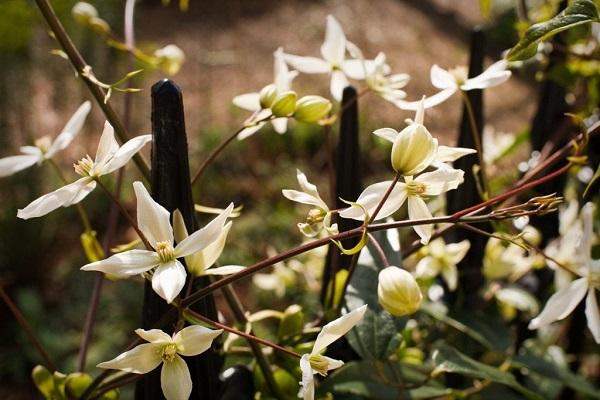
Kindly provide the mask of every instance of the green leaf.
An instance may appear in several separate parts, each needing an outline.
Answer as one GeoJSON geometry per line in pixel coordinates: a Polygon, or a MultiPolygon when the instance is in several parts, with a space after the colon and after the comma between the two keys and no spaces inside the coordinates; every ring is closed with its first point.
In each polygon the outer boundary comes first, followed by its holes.
{"type": "Polygon", "coordinates": [[[528,59],[536,54],[538,43],[560,32],[582,24],[593,22],[598,22],[599,17],[597,8],[592,0],[575,0],[565,9],[553,18],[547,21],[532,25],[525,33],[521,39],[509,52],[506,58],[510,61],[516,61],[528,59]]]}
{"type": "MultiPolygon", "coordinates": [[[[393,317],[379,305],[377,295],[378,275],[383,266],[378,254],[370,242],[361,252],[356,269],[351,279],[345,298],[346,304],[349,309],[356,309],[364,304],[368,304],[368,308],[361,323],[348,333],[346,337],[351,346],[364,360],[384,360],[399,347],[401,337],[400,333],[406,322],[406,318],[393,317]]],[[[373,236],[381,246],[389,261],[397,265],[401,264],[400,251],[394,251],[389,239],[385,232],[377,232],[373,236]]]]}
{"type": "Polygon", "coordinates": [[[528,399],[543,399],[542,397],[521,385],[512,374],[482,363],[473,359],[453,348],[446,345],[443,345],[434,351],[433,358],[436,367],[432,375],[435,376],[440,373],[445,372],[455,373],[476,379],[484,379],[510,387],[518,391],[528,399]]]}

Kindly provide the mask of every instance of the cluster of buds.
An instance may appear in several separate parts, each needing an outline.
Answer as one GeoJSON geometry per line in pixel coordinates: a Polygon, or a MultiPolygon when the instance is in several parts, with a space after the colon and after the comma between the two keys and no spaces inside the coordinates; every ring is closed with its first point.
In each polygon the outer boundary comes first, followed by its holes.
{"type": "Polygon", "coordinates": [[[102,35],[108,35],[111,30],[109,25],[104,19],[100,18],[97,10],[94,6],[86,2],[78,2],[72,9],[72,13],[73,17],[78,23],[91,29],[95,32],[102,35]]]}
{"type": "Polygon", "coordinates": [[[304,96],[299,99],[297,93],[291,90],[279,92],[275,84],[271,84],[264,87],[260,92],[259,102],[262,109],[269,109],[275,118],[287,118],[292,117],[298,121],[309,123],[317,123],[326,117],[332,108],[332,102],[323,97],[315,95],[304,96]]]}

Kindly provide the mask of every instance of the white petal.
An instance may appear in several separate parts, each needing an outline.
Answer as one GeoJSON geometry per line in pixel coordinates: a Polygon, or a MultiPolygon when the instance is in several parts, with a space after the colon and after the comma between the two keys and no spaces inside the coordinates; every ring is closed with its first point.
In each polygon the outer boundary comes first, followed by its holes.
{"type": "Polygon", "coordinates": [[[161,371],[161,387],[166,400],[188,400],[192,391],[192,382],[188,367],[184,360],[176,354],[174,360],[170,362],[164,362],[161,371]]]}
{"type": "Polygon", "coordinates": [[[416,277],[421,278],[429,279],[434,277],[439,274],[442,267],[435,257],[427,256],[420,260],[417,264],[415,271],[416,277]]]}
{"type": "Polygon", "coordinates": [[[67,206],[73,204],[74,199],[80,200],[91,191],[90,188],[93,190],[94,185],[91,185],[92,181],[87,176],[45,195],[35,200],[23,209],[19,209],[17,215],[19,218],[26,219],[43,216],[62,206],[67,206]]]}
{"type": "Polygon", "coordinates": [[[170,213],[163,207],[153,200],[144,185],[137,180],[133,185],[137,200],[137,217],[138,227],[150,242],[151,246],[156,246],[156,243],[163,241],[173,244],[173,231],[170,222],[170,213]]]}
{"type": "Polygon", "coordinates": [[[466,91],[474,89],[483,89],[499,85],[509,79],[512,73],[508,70],[506,70],[507,65],[506,60],[500,60],[492,65],[481,74],[471,79],[467,79],[461,87],[462,90],[466,91]]]}
{"type": "Polygon", "coordinates": [[[328,364],[328,371],[331,370],[333,370],[341,367],[345,364],[344,363],[343,361],[334,359],[329,357],[323,356],[323,358],[327,360],[328,364]]]}
{"type": "Polygon", "coordinates": [[[184,241],[183,240],[188,237],[188,232],[182,215],[178,208],[173,212],[173,228],[175,240],[178,242],[184,241]]]}
{"type": "Polygon", "coordinates": [[[382,128],[374,131],[373,134],[386,140],[392,143],[394,143],[398,134],[399,133],[395,130],[391,128],[382,128]]]}
{"type": "Polygon", "coordinates": [[[52,158],[57,152],[66,148],[79,133],[85,121],[85,120],[91,109],[91,101],[85,101],[72,116],[67,123],[60,134],[55,139],[45,155],[46,159],[52,158]]]}
{"type": "Polygon", "coordinates": [[[331,64],[335,64],[340,67],[343,62],[346,49],[346,39],[343,31],[339,23],[332,15],[327,15],[327,23],[326,27],[325,40],[321,47],[321,54],[325,60],[326,60],[331,64]]]}
{"type": "Polygon", "coordinates": [[[204,275],[228,275],[232,274],[237,273],[245,269],[246,267],[238,265],[226,265],[228,266],[224,266],[215,268],[206,269],[203,274],[204,275]]]}
{"type": "Polygon", "coordinates": [[[122,278],[141,274],[155,267],[160,262],[156,253],[151,251],[135,249],[124,252],[115,254],[106,259],[88,264],[82,267],[81,270],[88,271],[97,271],[117,276],[122,278]]]}
{"type": "Polygon", "coordinates": [[[283,196],[292,201],[304,204],[313,205],[320,208],[328,208],[322,200],[304,192],[288,189],[283,189],[282,192],[283,196]]]}
{"type": "Polygon", "coordinates": [[[152,279],[152,284],[153,290],[170,304],[174,300],[184,287],[187,275],[184,266],[179,261],[175,260],[161,265],[155,270],[152,279]]]}
{"type": "Polygon", "coordinates": [[[441,68],[437,65],[432,65],[430,72],[430,77],[432,85],[438,89],[442,89],[457,88],[456,80],[454,76],[449,72],[441,68]]]}
{"type": "Polygon", "coordinates": [[[374,68],[368,69],[366,61],[361,59],[354,59],[352,60],[347,60],[343,62],[342,69],[346,76],[352,79],[359,80],[363,80],[374,68]]]}
{"type": "MultiPolygon", "coordinates": [[[[393,181],[383,181],[369,186],[362,192],[356,202],[364,206],[371,217],[374,211],[393,181]]],[[[376,220],[384,218],[396,212],[404,203],[407,196],[405,183],[397,183],[391,192],[388,198],[376,216],[376,220]]],[[[350,207],[340,212],[340,216],[346,218],[350,218],[358,220],[364,220],[364,215],[362,209],[355,207],[350,207]]]]}
{"type": "Polygon", "coordinates": [[[330,91],[334,99],[338,101],[342,101],[343,92],[344,88],[348,86],[349,82],[343,72],[339,70],[334,70],[331,74],[330,91]]]}
{"type": "Polygon", "coordinates": [[[0,159],[0,177],[4,177],[12,175],[33,165],[37,162],[40,161],[40,157],[35,155],[17,155],[0,159]]]}
{"type": "Polygon", "coordinates": [[[145,343],[121,354],[112,360],[100,363],[96,367],[108,369],[118,369],[127,372],[139,374],[144,374],[149,372],[156,368],[162,361],[160,350],[162,346],[158,344],[149,343],[145,343]]]}
{"type": "Polygon", "coordinates": [[[152,135],[142,135],[129,140],[119,148],[112,158],[105,167],[104,174],[110,173],[124,166],[134,155],[140,151],[142,147],[152,140],[152,135]]]}
{"type": "Polygon", "coordinates": [[[156,343],[160,344],[171,343],[173,342],[171,336],[159,329],[155,329],[145,330],[140,328],[135,330],[135,333],[143,339],[151,343],[156,343]]]}
{"type": "Polygon", "coordinates": [[[450,291],[454,291],[457,287],[458,275],[458,271],[456,265],[452,264],[447,266],[441,270],[441,274],[444,279],[446,282],[450,291]]]}
{"type": "Polygon", "coordinates": [[[305,353],[302,357],[300,361],[300,368],[302,373],[302,377],[301,388],[299,396],[303,396],[303,400],[314,400],[315,389],[314,380],[314,373],[310,365],[309,359],[309,355],[305,353]]]}
{"type": "Polygon", "coordinates": [[[287,130],[287,118],[276,118],[272,120],[271,121],[274,129],[277,133],[282,134],[286,132],[287,130]]]}
{"type": "Polygon", "coordinates": [[[592,333],[595,341],[600,344],[600,312],[597,301],[595,290],[592,286],[591,288],[590,286],[586,301],[586,307],[585,312],[587,320],[588,327],[592,333]]]}
{"type": "Polygon", "coordinates": [[[39,148],[35,146],[31,146],[27,145],[28,146],[21,146],[19,149],[23,154],[28,155],[36,155],[41,162],[43,160],[43,156],[42,152],[39,148]]]}
{"type": "MultiPolygon", "coordinates": [[[[441,91],[431,96],[425,98],[423,105],[425,109],[427,109],[438,105],[442,103],[454,94],[459,88],[449,88],[441,91]]],[[[397,104],[398,107],[404,110],[417,110],[421,101],[406,102],[404,101],[398,101],[397,104]]]]}
{"type": "Polygon", "coordinates": [[[237,137],[238,140],[243,140],[254,134],[264,126],[266,125],[266,122],[261,122],[257,124],[249,127],[244,128],[242,131],[241,130],[237,137]]]}
{"type": "Polygon", "coordinates": [[[434,162],[452,162],[466,155],[478,152],[474,149],[458,147],[453,147],[440,145],[438,147],[438,151],[434,162]]]}
{"type": "Polygon", "coordinates": [[[284,58],[287,63],[295,69],[301,72],[309,74],[313,74],[328,73],[330,70],[330,65],[325,61],[321,59],[313,57],[307,57],[297,56],[289,54],[284,54],[284,58]]]}
{"type": "Polygon", "coordinates": [[[185,328],[176,333],[173,340],[177,346],[177,352],[182,355],[187,356],[194,356],[200,354],[209,349],[214,339],[220,335],[223,331],[222,329],[216,330],[211,329],[198,325],[194,325],[185,328]]]}
{"type": "Polygon", "coordinates": [[[256,92],[252,93],[248,93],[244,94],[234,97],[232,101],[234,105],[238,107],[252,112],[257,111],[261,109],[260,104],[260,94],[256,92]]]}
{"type": "Polygon", "coordinates": [[[541,313],[529,323],[529,329],[536,329],[548,325],[553,322],[567,317],[581,301],[585,295],[588,288],[588,283],[586,278],[581,278],[572,282],[564,288],[558,291],[550,297],[541,313]]]}
{"type": "Polygon", "coordinates": [[[470,248],[470,244],[469,240],[465,239],[460,242],[456,243],[447,244],[445,247],[446,256],[450,263],[455,265],[459,263],[464,257],[467,253],[470,248]]]}
{"type": "Polygon", "coordinates": [[[436,196],[446,192],[457,188],[464,180],[464,171],[450,168],[443,168],[430,172],[424,173],[418,176],[415,181],[425,184],[425,190],[424,195],[429,196],[436,196]]]}
{"type": "Polygon", "coordinates": [[[330,344],[345,334],[361,321],[367,308],[366,304],[342,316],[335,320],[330,322],[323,327],[317,337],[313,347],[312,353],[319,353],[330,344]]]}
{"type": "Polygon", "coordinates": [[[233,202],[229,206],[203,228],[198,230],[177,244],[175,248],[175,253],[177,257],[183,257],[197,252],[201,250],[218,239],[223,229],[227,219],[230,215],[233,209],[233,202]]]}
{"type": "Polygon", "coordinates": [[[290,72],[284,58],[283,48],[280,47],[273,53],[274,57],[274,83],[277,89],[280,93],[291,90],[291,83],[294,78],[298,75],[298,71],[292,71],[290,72]]]}
{"type": "MultiPolygon", "coordinates": [[[[408,214],[410,220],[415,220],[428,219],[432,218],[432,215],[423,199],[417,196],[408,196],[408,214]]],[[[430,224],[425,225],[416,225],[412,227],[421,239],[421,243],[426,245],[429,241],[433,230],[433,226],[434,225],[430,224]]]]}
{"type": "Polygon", "coordinates": [[[114,129],[110,123],[106,120],[104,127],[98,146],[94,163],[98,168],[102,169],[107,161],[116,153],[119,148],[119,145],[114,136],[114,129]]]}
{"type": "Polygon", "coordinates": [[[220,256],[223,251],[227,237],[232,225],[231,220],[225,224],[218,238],[201,251],[193,254],[185,258],[188,271],[196,276],[205,275],[222,275],[234,273],[239,271],[239,269],[233,272],[228,272],[233,270],[234,266],[223,267],[209,270],[220,256]]]}

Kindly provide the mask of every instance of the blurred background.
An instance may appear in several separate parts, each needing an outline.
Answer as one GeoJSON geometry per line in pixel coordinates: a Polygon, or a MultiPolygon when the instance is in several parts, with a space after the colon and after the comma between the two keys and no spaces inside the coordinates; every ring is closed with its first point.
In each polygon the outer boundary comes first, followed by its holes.
{"type": "MultiPolygon", "coordinates": [[[[273,80],[273,53],[280,45],[290,54],[318,56],[328,13],[338,18],[349,40],[358,45],[369,59],[382,50],[395,73],[409,73],[408,100],[435,93],[429,81],[429,68],[435,63],[446,69],[468,63],[468,34],[477,24],[487,26],[489,65],[516,41],[514,1],[494,1],[489,15],[485,18],[476,0],[252,0],[191,1],[185,13],[177,5],[148,0],[138,2],[135,14],[136,47],[149,53],[168,44],[177,44],[187,57],[179,72],[171,77],[183,90],[192,173],[215,145],[239,128],[249,113],[235,108],[230,101],[237,94],[258,91],[273,80]]],[[[62,371],[73,371],[93,277],[78,270],[86,262],[78,241],[80,232],[75,208],[61,209],[43,218],[24,221],[16,218],[16,209],[61,185],[52,170],[34,167],[0,181],[0,282],[28,319],[62,371]]],[[[195,186],[196,202],[221,208],[231,201],[244,206],[242,216],[236,220],[221,261],[227,263],[247,265],[264,257],[270,249],[283,250],[303,240],[294,225],[305,217],[307,210],[281,197],[281,188],[298,188],[294,173],[298,167],[327,195],[326,159],[321,128],[292,123],[288,132],[281,136],[266,127],[246,141],[233,143],[195,186]]],[[[32,0],[1,0],[0,13],[0,157],[18,154],[18,148],[44,135],[56,136],[79,105],[91,97],[67,61],[51,52],[58,47],[32,0]]],[[[131,280],[105,284],[88,366],[114,356],[139,324],[143,284],[131,280]]],[[[4,304],[0,304],[0,399],[29,399],[38,396],[30,381],[31,368],[40,360],[4,304]]],[[[360,103],[361,138],[364,150],[364,184],[369,184],[389,173],[389,149],[369,132],[380,127],[403,128],[405,119],[413,116],[368,93],[360,103]]],[[[486,122],[497,132],[518,132],[528,125],[534,108],[535,82],[532,76],[517,76],[504,85],[485,92],[486,122]]],[[[101,82],[115,82],[129,72],[126,53],[110,47],[92,31],[76,23],[70,12],[76,1],[58,0],[51,2],[70,35],[101,82]]],[[[145,69],[132,82],[142,91],[132,95],[131,136],[150,132],[150,86],[166,74],[137,60],[135,67],[145,69]]],[[[95,103],[81,135],[57,160],[72,180],[71,164],[87,153],[93,154],[105,119],[95,103]]],[[[455,144],[460,115],[460,96],[426,112],[427,127],[444,144],[455,144]]],[[[124,2],[115,0],[90,0],[115,35],[122,39],[124,2]]],[[[301,304],[315,302],[301,291],[293,292],[280,304],[243,288],[245,307],[254,311],[268,300],[269,308],[283,309],[291,301],[301,304]]],[[[84,203],[100,236],[105,231],[109,202],[101,193],[93,193],[84,203]]],[[[317,94],[329,97],[327,76],[302,74],[292,85],[300,95],[317,94]]],[[[109,102],[122,114],[124,94],[114,93],[109,102]]],[[[118,243],[124,243],[135,237],[122,222],[118,243]]],[[[125,180],[130,183],[137,175],[133,167],[128,167],[125,180]]],[[[130,185],[125,186],[124,199],[132,200],[130,185]]],[[[551,11],[557,1],[544,1],[551,11]]]]}

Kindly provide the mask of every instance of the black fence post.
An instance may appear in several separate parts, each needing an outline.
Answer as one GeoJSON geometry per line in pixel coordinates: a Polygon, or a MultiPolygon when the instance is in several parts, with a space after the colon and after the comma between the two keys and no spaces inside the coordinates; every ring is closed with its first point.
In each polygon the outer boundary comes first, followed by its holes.
{"type": "MultiPolygon", "coordinates": [[[[349,86],[344,89],[341,105],[343,111],[341,115],[339,140],[336,151],[336,209],[349,207],[339,199],[354,201],[359,195],[362,188],[360,162],[358,110],[357,92],[354,87],[349,86]]],[[[323,281],[321,291],[321,298],[322,304],[327,304],[327,292],[336,273],[341,268],[347,269],[350,265],[352,256],[343,255],[335,245],[330,244],[323,273],[323,281]]],[[[349,219],[335,218],[334,222],[338,222],[338,228],[340,232],[346,231],[360,226],[362,222],[349,219]]],[[[345,248],[351,248],[358,243],[357,237],[341,241],[345,248]]]]}
{"type": "MultiPolygon", "coordinates": [[[[197,230],[190,180],[187,142],[181,89],[174,82],[165,79],[158,82],[152,87],[152,131],[153,135],[151,173],[152,198],[171,212],[179,208],[183,216],[187,229],[191,232],[197,230]]],[[[213,400],[219,397],[219,381],[218,376],[222,362],[216,351],[217,341],[215,341],[212,348],[198,356],[185,358],[192,378],[193,388],[191,398],[213,400]]],[[[171,307],[153,291],[150,283],[146,281],[145,288],[142,322],[143,329],[150,329],[171,307]]],[[[157,368],[137,383],[135,400],[152,400],[163,399],[160,383],[160,368],[157,368]]],[[[195,310],[213,320],[218,319],[213,297],[209,296],[199,303],[195,310]]],[[[171,334],[173,326],[165,331],[171,334]]]]}
{"type": "MultiPolygon", "coordinates": [[[[445,237],[449,241],[456,242],[467,239],[471,242],[470,250],[458,266],[459,273],[459,288],[463,291],[465,304],[469,306],[475,306],[482,303],[477,301],[477,292],[482,287],[484,280],[481,268],[487,238],[474,232],[459,228],[455,228],[445,237]]],[[[478,162],[477,156],[471,155],[454,161],[454,168],[465,170],[464,181],[459,190],[447,192],[447,213],[451,214],[467,207],[478,203],[482,201],[477,185],[477,181],[473,172],[473,168],[478,162]]],[[[473,136],[478,134],[481,142],[484,123],[483,100],[483,91],[478,89],[465,92],[472,106],[477,132],[472,132],[467,109],[463,106],[457,146],[471,148],[476,148],[473,136]]],[[[485,53],[485,36],[482,28],[476,28],[471,32],[470,48],[469,77],[474,77],[483,72],[485,53]]],[[[481,183],[481,172],[478,179],[481,183]]],[[[486,229],[485,225],[478,227],[486,229]]]]}

